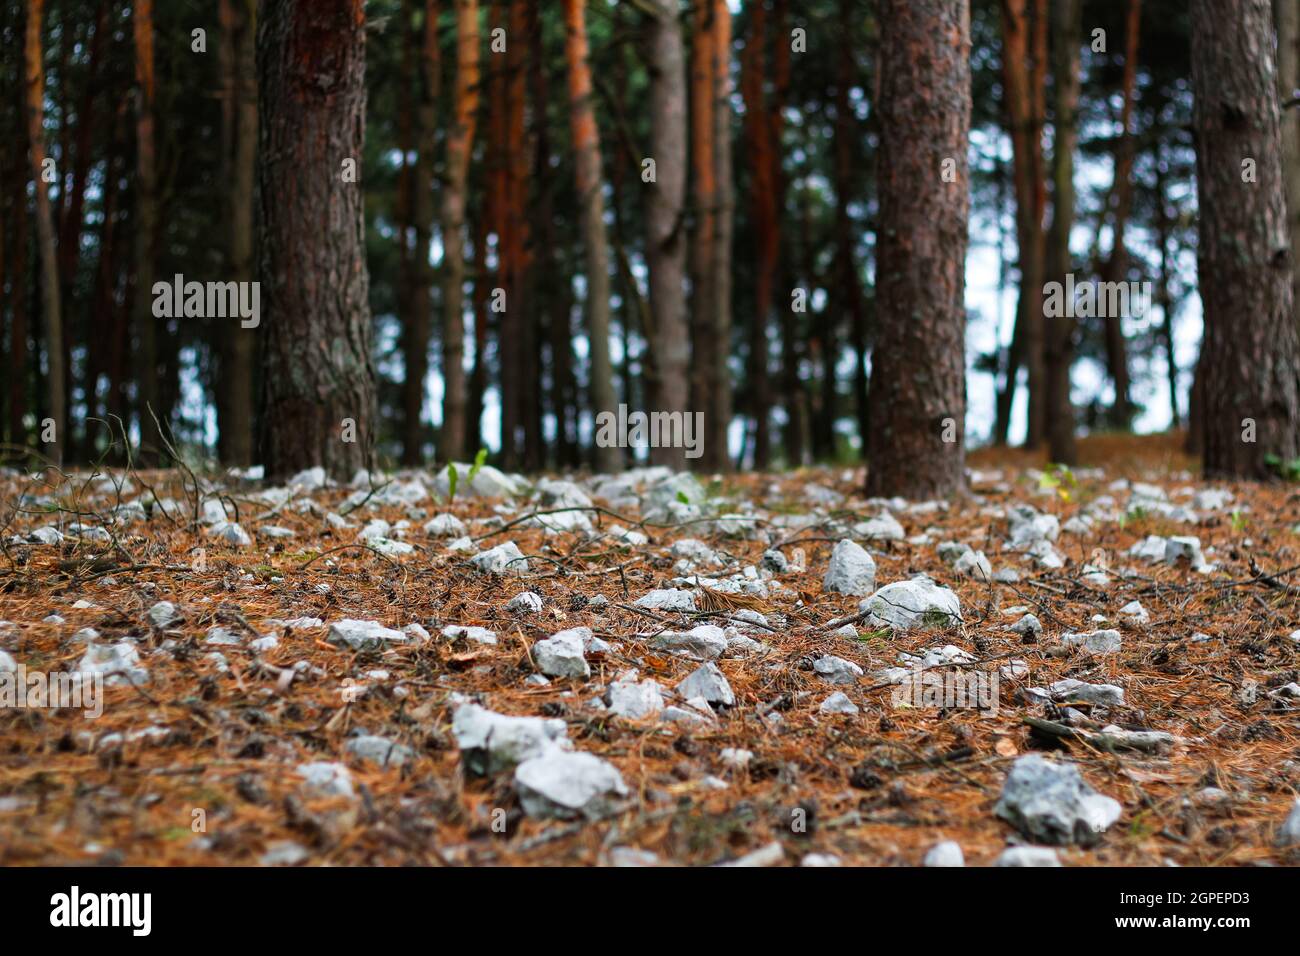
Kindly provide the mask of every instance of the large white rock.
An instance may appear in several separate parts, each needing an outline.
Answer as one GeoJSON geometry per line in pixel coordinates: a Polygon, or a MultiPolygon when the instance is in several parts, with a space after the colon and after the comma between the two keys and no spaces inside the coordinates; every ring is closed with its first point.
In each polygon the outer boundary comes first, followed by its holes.
{"type": "Polygon", "coordinates": [[[359,651],[378,649],[390,643],[396,644],[405,643],[409,640],[407,635],[399,630],[388,628],[375,621],[352,619],[344,619],[331,623],[327,639],[329,643],[359,651]]]}
{"type": "Polygon", "coordinates": [[[653,679],[638,681],[615,681],[611,683],[608,693],[608,705],[611,712],[620,716],[631,719],[641,719],[661,712],[665,706],[660,687],[653,679]]]}
{"type": "Polygon", "coordinates": [[[876,565],[870,554],[859,545],[849,539],[842,539],[833,550],[823,584],[823,591],[863,597],[871,593],[875,587],[876,565]]]}
{"type": "Polygon", "coordinates": [[[685,632],[665,632],[655,635],[649,642],[649,647],[700,660],[715,660],[728,650],[729,643],[725,631],[716,625],[700,625],[685,632]]]}
{"type": "Polygon", "coordinates": [[[949,626],[961,619],[960,601],[955,593],[948,588],[937,585],[926,576],[921,575],[909,580],[896,582],[884,586],[859,604],[860,612],[869,612],[868,623],[877,627],[887,626],[895,630],[905,631],[919,625],[934,624],[949,626]]]}
{"type": "Polygon", "coordinates": [[[715,663],[709,662],[698,668],[678,685],[676,689],[680,696],[688,700],[699,697],[711,704],[733,705],[735,701],[734,693],[722,672],[715,663]]]}
{"type": "Polygon", "coordinates": [[[1119,631],[1111,629],[1106,629],[1083,633],[1065,633],[1060,639],[1062,644],[1068,647],[1080,647],[1087,653],[1101,655],[1118,653],[1122,646],[1122,638],[1119,631]]]}
{"type": "Polygon", "coordinates": [[[696,611],[694,593],[688,590],[672,589],[654,589],[634,602],[637,607],[653,610],[670,611],[696,611]]]}
{"type": "Polygon", "coordinates": [[[600,817],[618,797],[626,796],[628,791],[620,773],[612,764],[589,753],[564,751],[553,748],[519,763],[515,773],[515,784],[524,812],[531,817],[551,817],[570,818],[582,816],[592,819],[600,817]]]}
{"type": "Polygon", "coordinates": [[[580,629],[570,629],[558,633],[547,639],[537,642],[532,649],[533,657],[541,671],[548,676],[582,678],[590,677],[590,668],[584,657],[584,637],[580,629]]]}
{"type": "Polygon", "coordinates": [[[1296,799],[1286,820],[1280,828],[1276,837],[1276,844],[1281,847],[1300,845],[1300,799],[1296,799]]]}
{"type": "Polygon", "coordinates": [[[296,768],[297,773],[304,778],[303,787],[310,795],[328,797],[353,797],[352,780],[350,772],[342,763],[321,761],[302,764],[296,768]]]}
{"type": "Polygon", "coordinates": [[[888,511],[884,511],[880,515],[858,523],[853,528],[853,532],[856,536],[865,540],[881,540],[902,541],[905,536],[905,531],[902,525],[888,511]]]}
{"type": "MultiPolygon", "coordinates": [[[[456,493],[457,497],[480,498],[509,498],[520,494],[522,490],[520,482],[489,465],[484,465],[471,480],[469,477],[474,465],[467,463],[455,463],[458,481],[456,493]]],[[[433,479],[432,486],[434,493],[445,500],[450,495],[450,481],[448,469],[444,467],[437,472],[433,479]]]]}
{"type": "Polygon", "coordinates": [[[1073,764],[1048,761],[1036,753],[1019,757],[1013,765],[994,810],[997,816],[1009,822],[1028,838],[1051,844],[1070,844],[1091,845],[1099,841],[1107,828],[1119,819],[1122,807],[1116,800],[1098,793],[1087,783],[1073,764]]]}
{"type": "Polygon", "coordinates": [[[564,720],[533,717],[519,717],[499,714],[471,702],[457,707],[453,714],[452,733],[470,768],[481,773],[492,773],[519,763],[553,748],[571,749],[564,720]]]}
{"type": "Polygon", "coordinates": [[[965,865],[964,855],[961,846],[954,841],[948,840],[936,844],[927,851],[923,861],[924,867],[961,867],[965,865]]]}
{"type": "Polygon", "coordinates": [[[470,563],[482,572],[500,574],[523,574],[529,569],[527,560],[513,541],[507,541],[470,558],[470,563]]]}

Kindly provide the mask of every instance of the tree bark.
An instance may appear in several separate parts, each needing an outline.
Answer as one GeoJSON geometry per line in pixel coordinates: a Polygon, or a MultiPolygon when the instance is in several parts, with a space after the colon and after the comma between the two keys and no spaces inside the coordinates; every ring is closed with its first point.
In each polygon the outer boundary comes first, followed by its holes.
{"type": "MultiPolygon", "coordinates": [[[[1112,250],[1100,271],[1100,279],[1105,282],[1126,281],[1128,268],[1128,257],[1125,238],[1133,191],[1132,172],[1134,153],[1134,140],[1131,127],[1136,97],[1137,60],[1140,42],[1141,0],[1127,0],[1125,60],[1121,84],[1123,105],[1121,112],[1121,134],[1116,146],[1114,179],[1102,210],[1102,222],[1113,206],[1112,250]]],[[[1116,398],[1110,414],[1111,427],[1126,429],[1131,427],[1133,409],[1130,395],[1131,381],[1128,364],[1127,345],[1123,332],[1121,316],[1109,314],[1109,310],[1103,321],[1107,360],[1116,398]]]]}
{"type": "MultiPolygon", "coordinates": [[[[683,215],[687,161],[687,86],[684,53],[676,0],[647,0],[647,6],[655,8],[650,27],[651,115],[653,154],[656,164],[656,181],[649,184],[647,255],[649,270],[650,305],[654,324],[651,336],[655,370],[652,392],[655,411],[688,413],[689,401],[688,379],[690,340],[685,293],[686,242],[683,215]]],[[[686,462],[683,448],[660,447],[650,449],[651,463],[682,469],[686,462]]]]}
{"type": "Polygon", "coordinates": [[[257,45],[260,104],[259,192],[261,217],[260,270],[266,340],[263,359],[262,450],[268,480],[280,480],[307,467],[322,466],[335,478],[350,478],[356,469],[372,467],[376,401],[372,358],[361,175],[365,122],[365,18],[362,0],[317,0],[308,6],[291,0],[263,0],[257,45]]]}
{"type": "Polygon", "coordinates": [[[157,185],[154,116],[155,89],[153,43],[153,0],[139,0],[132,6],[135,49],[135,72],[137,86],[135,216],[133,227],[135,288],[133,297],[132,322],[137,341],[137,400],[142,462],[156,466],[160,456],[161,440],[152,438],[156,431],[154,416],[165,425],[158,365],[157,327],[159,322],[152,314],[153,286],[157,228],[157,185]]]}
{"type": "Polygon", "coordinates": [[[1300,343],[1293,311],[1292,261],[1282,174],[1280,120],[1272,58],[1272,15],[1268,0],[1192,0],[1190,17],[1200,233],[1198,275],[1204,310],[1204,471],[1206,478],[1267,478],[1274,472],[1274,462],[1290,463],[1300,456],[1300,343]],[[1255,181],[1244,181],[1243,160],[1249,158],[1257,164],[1255,181]]]}
{"type": "Polygon", "coordinates": [[[14,113],[17,135],[9,176],[13,245],[13,252],[9,270],[12,310],[8,343],[8,440],[15,445],[25,445],[27,440],[26,416],[28,407],[29,356],[28,339],[28,222],[26,185],[28,178],[28,126],[25,115],[26,90],[20,87],[14,113]]]}
{"type": "Polygon", "coordinates": [[[768,467],[771,457],[769,359],[769,327],[774,291],[775,273],[779,256],[779,232],[777,204],[778,185],[774,177],[780,164],[772,159],[779,146],[773,140],[774,126],[770,119],[763,87],[767,33],[766,0],[757,0],[752,7],[749,35],[746,39],[742,62],[741,86],[745,108],[745,135],[750,153],[752,174],[750,191],[754,206],[753,217],[757,255],[755,266],[755,307],[749,330],[746,395],[754,432],[754,467],[760,470],[768,467]]]}
{"type": "Polygon", "coordinates": [[[714,77],[715,91],[714,120],[715,208],[712,301],[714,319],[711,382],[712,389],[706,416],[706,456],[710,456],[715,471],[729,470],[729,429],[732,413],[732,390],[730,365],[732,314],[732,249],[735,200],[732,163],[732,92],[731,73],[732,19],[727,0],[714,0],[714,77]]]}
{"type": "MultiPolygon", "coordinates": [[[[223,101],[223,162],[228,190],[224,192],[228,281],[248,282],[254,279],[254,191],[257,145],[256,24],[256,0],[221,0],[219,11],[224,66],[223,101]]],[[[254,455],[254,371],[256,360],[257,331],[243,328],[241,322],[226,320],[217,335],[221,351],[218,396],[219,456],[225,464],[241,467],[251,465],[254,455]]]]}
{"type": "MultiPolygon", "coordinates": [[[[714,353],[719,344],[715,341],[715,312],[713,304],[716,275],[714,264],[716,221],[716,166],[714,137],[716,132],[714,111],[717,107],[716,47],[714,37],[714,5],[711,1],[694,4],[690,70],[690,144],[694,223],[691,241],[691,407],[704,412],[707,437],[715,413],[710,400],[714,391],[713,376],[717,370],[714,353]]],[[[697,469],[711,471],[716,468],[719,449],[706,440],[701,456],[693,463],[697,469]]]]}
{"type": "MultiPolygon", "coordinates": [[[[608,240],[604,219],[603,186],[599,132],[596,122],[583,0],[564,0],[571,132],[575,157],[576,183],[586,261],[586,319],[590,353],[589,400],[593,414],[617,410],[610,350],[610,284],[608,240]]],[[[622,469],[621,449],[596,446],[593,452],[593,465],[598,472],[612,472],[622,469]]]]}
{"type": "Polygon", "coordinates": [[[1295,96],[1300,84],[1300,0],[1274,0],[1277,40],[1277,83],[1279,98],[1283,107],[1281,115],[1282,159],[1287,201],[1289,231],[1293,253],[1297,266],[1293,271],[1293,298],[1296,308],[1300,310],[1300,107],[1287,105],[1295,96]]]}
{"type": "MultiPolygon", "coordinates": [[[[48,185],[44,180],[45,146],[43,123],[44,111],[44,75],[41,37],[44,0],[28,0],[25,40],[28,142],[35,193],[36,220],[41,281],[42,323],[46,353],[46,414],[54,423],[53,441],[42,440],[44,455],[56,466],[62,463],[63,450],[67,442],[67,421],[65,401],[65,373],[58,265],[48,185]]],[[[38,421],[38,434],[43,435],[44,429],[38,421]]]]}
{"type": "Polygon", "coordinates": [[[971,104],[969,7],[967,0],[880,0],[880,223],[877,259],[877,292],[880,319],[871,380],[872,428],[867,437],[867,495],[927,498],[953,495],[964,487],[965,353],[964,271],[969,203],[968,144],[971,104]],[[952,183],[940,179],[945,165],[956,173],[952,183]]]}
{"type": "MultiPolygon", "coordinates": [[[[1057,0],[1052,11],[1055,110],[1053,160],[1053,215],[1049,238],[1048,275],[1055,281],[1063,283],[1074,267],[1069,242],[1075,212],[1074,157],[1078,134],[1077,123],[1080,86],[1080,0],[1057,0]]],[[[1046,420],[1050,460],[1068,465],[1077,465],[1074,410],[1071,400],[1070,387],[1075,320],[1072,315],[1045,316],[1047,401],[1046,420]]]]}
{"type": "Polygon", "coordinates": [[[1044,84],[1038,78],[1045,65],[1045,45],[1039,38],[1039,29],[1045,29],[1045,5],[1039,0],[1007,0],[1002,4],[1003,44],[1003,72],[1006,108],[1013,146],[1013,176],[1015,188],[1017,235],[1020,280],[1015,331],[1010,349],[1004,392],[999,398],[1000,438],[1005,439],[1021,364],[1027,369],[1029,411],[1025,444],[1029,448],[1038,447],[1044,435],[1045,383],[1042,304],[1045,244],[1043,225],[1045,206],[1040,98],[1044,84]]]}
{"type": "Polygon", "coordinates": [[[442,357],[444,388],[442,432],[438,456],[441,462],[451,461],[466,448],[466,412],[468,393],[464,362],[464,286],[465,276],[464,239],[467,179],[478,107],[479,63],[479,14],[477,0],[455,0],[456,14],[457,60],[452,125],[447,137],[446,170],[442,215],[443,259],[443,328],[442,357]]]}

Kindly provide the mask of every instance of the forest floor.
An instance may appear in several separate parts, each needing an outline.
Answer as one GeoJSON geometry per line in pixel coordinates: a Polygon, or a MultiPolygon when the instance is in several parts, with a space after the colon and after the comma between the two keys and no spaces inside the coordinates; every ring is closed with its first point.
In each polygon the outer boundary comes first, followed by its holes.
{"type": "Polygon", "coordinates": [[[1053,843],[1063,865],[1297,864],[1300,850],[1282,836],[1300,785],[1300,498],[1293,486],[1207,485],[1195,477],[1174,436],[1086,439],[1080,469],[1044,474],[1033,458],[998,450],[973,453],[969,499],[920,505],[863,499],[861,467],[692,479],[644,469],[625,476],[532,482],[462,468],[452,500],[445,474],[403,471],[386,483],[268,488],[256,481],[172,472],[82,474],[56,487],[11,471],[1,479],[0,673],[78,674],[87,693],[103,680],[99,708],[0,705],[0,864],[780,864],[917,865],[938,841],[956,841],[969,865],[989,865],[1011,846],[1053,843]],[[921,572],[958,596],[961,618],[929,611],[892,628],[863,597],[921,572]],[[1013,767],[1031,752],[1080,771],[1085,782],[1046,788],[1017,813],[994,813],[1013,767]],[[849,537],[873,556],[876,580],[852,595],[823,589],[833,547],[849,537]],[[980,704],[899,693],[920,675],[977,675],[994,693],[980,704]],[[493,573],[470,559],[511,541],[527,559],[493,573]],[[1198,537],[1205,563],[1187,546],[1150,537],[1198,537]],[[1118,802],[1118,820],[1088,794],[1087,787],[1118,802]],[[1075,646],[1063,635],[1118,632],[1075,646]]]}

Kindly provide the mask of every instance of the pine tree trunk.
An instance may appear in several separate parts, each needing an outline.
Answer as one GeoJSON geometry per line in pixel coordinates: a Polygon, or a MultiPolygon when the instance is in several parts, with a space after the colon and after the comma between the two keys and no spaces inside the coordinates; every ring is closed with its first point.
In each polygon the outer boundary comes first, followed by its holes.
{"type": "Polygon", "coordinates": [[[776,200],[778,185],[774,177],[779,165],[772,157],[778,146],[772,139],[773,128],[764,91],[765,60],[764,49],[767,38],[766,0],[757,0],[752,7],[749,35],[746,39],[742,62],[742,96],[746,107],[745,128],[752,173],[750,192],[754,205],[753,218],[757,256],[755,267],[755,306],[749,329],[746,388],[748,409],[753,422],[754,436],[753,467],[760,470],[767,468],[771,459],[769,357],[769,325],[774,293],[775,272],[779,255],[779,237],[776,200]]]}
{"type": "MultiPolygon", "coordinates": [[[[576,183],[586,261],[586,309],[587,335],[590,349],[589,400],[593,414],[617,409],[609,344],[611,291],[608,243],[604,214],[599,132],[596,122],[583,0],[564,0],[571,132],[575,157],[576,183]]],[[[593,465],[598,472],[612,472],[622,469],[621,449],[596,446],[593,452],[593,465]]]]}
{"type": "MultiPolygon", "coordinates": [[[[1141,0],[1127,0],[1125,62],[1121,85],[1122,105],[1121,116],[1121,135],[1116,146],[1114,179],[1103,210],[1103,220],[1113,204],[1112,252],[1100,270],[1100,279],[1104,282],[1127,281],[1128,257],[1125,238],[1133,191],[1132,170],[1134,154],[1134,142],[1131,128],[1136,96],[1137,61],[1140,41],[1141,0]]],[[[1123,332],[1121,317],[1107,312],[1103,324],[1107,361],[1115,393],[1115,401],[1109,416],[1112,427],[1126,429],[1131,427],[1133,413],[1127,344],[1123,332]]]]}
{"type": "Polygon", "coordinates": [[[706,401],[706,451],[715,471],[729,470],[729,429],[732,413],[731,371],[728,362],[731,349],[732,309],[732,252],[734,209],[735,205],[732,162],[731,44],[732,22],[727,0],[714,0],[714,65],[715,103],[713,111],[714,130],[713,137],[715,172],[715,207],[712,302],[714,321],[710,356],[714,365],[709,377],[712,390],[710,400],[706,401]]]}
{"type": "Polygon", "coordinates": [[[444,250],[443,265],[443,325],[442,362],[444,382],[443,418],[438,457],[441,462],[452,461],[466,446],[467,382],[464,367],[464,288],[465,274],[464,239],[467,179],[478,106],[479,62],[478,0],[455,0],[456,10],[457,60],[452,125],[447,138],[446,182],[443,192],[442,233],[444,250]]]}
{"type": "Polygon", "coordinates": [[[147,465],[157,465],[160,455],[161,439],[154,421],[165,424],[160,384],[157,333],[159,322],[152,314],[154,268],[157,228],[157,186],[154,119],[153,0],[140,0],[132,5],[137,95],[136,139],[137,143],[135,220],[132,225],[134,248],[134,285],[132,321],[137,342],[137,410],[141,439],[141,460],[147,465]]]}
{"type": "Polygon", "coordinates": [[[1204,312],[1203,371],[1204,476],[1267,479],[1273,472],[1270,461],[1290,462],[1300,456],[1300,345],[1293,310],[1292,261],[1282,174],[1280,120],[1272,58],[1272,16],[1268,0],[1191,0],[1192,77],[1200,227],[1198,273],[1204,312]],[[1253,182],[1243,168],[1244,157],[1255,161],[1253,182]]]}
{"type": "Polygon", "coordinates": [[[11,301],[12,310],[8,342],[8,440],[15,445],[26,445],[28,433],[25,418],[28,407],[29,356],[28,341],[28,222],[26,186],[29,174],[27,166],[27,123],[25,117],[25,90],[20,89],[15,111],[17,135],[8,182],[12,223],[13,250],[10,268],[11,301]]]}
{"type": "MultiPolygon", "coordinates": [[[[716,273],[714,267],[716,220],[716,166],[714,137],[716,130],[714,111],[717,105],[716,49],[714,35],[714,11],[712,2],[698,2],[694,6],[690,70],[691,173],[693,182],[694,228],[691,239],[691,408],[704,411],[706,436],[714,426],[712,420],[717,410],[710,407],[714,391],[713,376],[717,370],[715,355],[715,310],[713,305],[716,273]]],[[[693,464],[698,470],[715,470],[719,449],[706,439],[700,457],[693,464]]]]}
{"type": "MultiPolygon", "coordinates": [[[[656,162],[656,181],[649,184],[647,253],[651,310],[654,324],[651,337],[655,363],[653,402],[655,412],[689,412],[689,384],[688,379],[690,340],[685,294],[686,243],[683,216],[687,162],[687,81],[677,0],[647,0],[656,10],[650,21],[652,154],[656,162]]],[[[652,463],[682,469],[686,462],[683,448],[660,447],[649,450],[652,463]]]]}
{"type": "Polygon", "coordinates": [[[880,0],[880,222],[877,259],[878,334],[871,380],[872,427],[866,439],[869,462],[866,489],[868,495],[926,498],[950,496],[964,487],[965,353],[964,273],[969,203],[968,144],[971,104],[969,7],[967,0],[880,0]],[[942,182],[940,169],[952,169],[954,182],[942,182]]]}
{"type": "MultiPolygon", "coordinates": [[[[36,219],[41,282],[42,324],[46,353],[46,414],[54,423],[53,441],[42,440],[44,455],[56,466],[62,463],[63,450],[67,442],[67,422],[64,383],[65,372],[58,266],[48,184],[44,180],[45,145],[43,124],[44,112],[44,75],[41,38],[44,0],[28,0],[25,42],[28,142],[35,193],[36,219]]],[[[38,434],[44,435],[44,429],[38,422],[38,434]]]]}
{"type": "Polygon", "coordinates": [[[308,6],[291,0],[263,0],[257,47],[260,100],[259,190],[261,213],[260,271],[265,343],[263,364],[262,449],[268,479],[279,480],[307,467],[322,466],[335,478],[350,478],[357,469],[372,467],[376,403],[364,238],[362,170],[365,121],[365,18],[362,0],[317,0],[308,6]]]}
{"type": "MultiPolygon", "coordinates": [[[[254,190],[257,144],[256,34],[256,3],[252,0],[221,0],[220,13],[224,66],[223,157],[228,189],[224,194],[227,237],[227,280],[246,282],[254,280],[253,235],[254,190]]],[[[256,356],[257,330],[243,328],[241,322],[226,320],[217,334],[221,349],[220,381],[218,387],[219,455],[224,463],[243,468],[253,463],[254,371],[256,356]]]]}
{"type": "MultiPolygon", "coordinates": [[[[1053,161],[1053,214],[1050,234],[1047,275],[1052,280],[1064,283],[1073,266],[1069,242],[1075,212],[1074,157],[1078,134],[1077,124],[1080,87],[1080,0],[1057,0],[1052,11],[1055,105],[1055,123],[1053,161]]],[[[1074,317],[1067,315],[1045,317],[1047,411],[1046,422],[1051,460],[1069,465],[1077,464],[1074,411],[1070,394],[1070,377],[1073,355],[1074,317]]]]}
{"type": "Polygon", "coordinates": [[[1015,334],[1010,351],[1002,420],[1007,423],[1021,364],[1027,369],[1029,410],[1025,446],[1032,449],[1040,444],[1044,434],[1045,380],[1043,337],[1042,296],[1044,268],[1043,199],[1042,129],[1038,98],[1042,91],[1034,86],[1043,52],[1038,33],[1041,10],[1037,0],[1008,0],[1003,5],[1003,71],[1007,116],[1011,130],[1016,206],[1017,239],[1020,277],[1015,334]]]}
{"type": "Polygon", "coordinates": [[[1282,109],[1281,115],[1282,159],[1287,201],[1289,230],[1295,265],[1293,269],[1293,300],[1300,311],[1300,106],[1287,105],[1293,100],[1300,85],[1300,0],[1274,0],[1278,48],[1277,55],[1277,88],[1282,109]]]}

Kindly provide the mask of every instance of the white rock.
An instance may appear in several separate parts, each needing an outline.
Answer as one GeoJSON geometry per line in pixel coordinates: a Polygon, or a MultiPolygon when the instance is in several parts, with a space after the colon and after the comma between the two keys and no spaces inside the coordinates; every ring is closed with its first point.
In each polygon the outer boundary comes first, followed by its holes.
{"type": "Polygon", "coordinates": [[[965,865],[964,855],[961,846],[953,840],[939,842],[928,850],[923,861],[923,867],[961,867],[965,865]]]}
{"type": "Polygon", "coordinates": [[[1032,613],[1026,613],[1019,621],[1005,628],[1009,631],[1019,634],[1026,643],[1034,643],[1041,636],[1043,629],[1040,620],[1032,613]]]}
{"type": "Polygon", "coordinates": [[[1122,646],[1122,639],[1119,631],[1111,629],[1105,629],[1084,633],[1065,633],[1060,639],[1063,645],[1071,647],[1081,647],[1086,653],[1102,655],[1118,653],[1122,646]]]}
{"type": "Polygon", "coordinates": [[[385,767],[399,767],[414,759],[415,753],[411,748],[376,735],[361,735],[348,740],[346,746],[348,753],[359,759],[385,767]]]}
{"type": "Polygon", "coordinates": [[[148,683],[148,673],[140,664],[138,651],[130,642],[124,641],[111,645],[89,644],[77,667],[77,672],[83,676],[103,675],[107,684],[128,683],[134,685],[148,683]]]}
{"type": "Polygon", "coordinates": [[[657,682],[648,679],[640,682],[630,681],[615,681],[611,683],[608,693],[610,711],[625,718],[638,720],[661,712],[665,706],[660,687],[657,682]]]}
{"type": "Polygon", "coordinates": [[[1048,689],[1051,697],[1057,701],[1081,701],[1100,706],[1123,706],[1125,702],[1125,693],[1122,688],[1111,684],[1092,684],[1074,679],[1065,679],[1054,683],[1048,689]]]}
{"type": "Polygon", "coordinates": [[[690,699],[698,696],[711,704],[720,704],[726,706],[734,705],[735,699],[732,689],[720,669],[711,661],[698,668],[678,685],[676,690],[683,698],[690,699]]]}
{"type": "Polygon", "coordinates": [[[1053,515],[1040,513],[1029,505],[1016,505],[1009,510],[1008,517],[1011,544],[1013,548],[1026,548],[1038,541],[1055,541],[1060,533],[1059,520],[1053,515]]]}
{"type": "Polygon", "coordinates": [[[1049,847],[1025,846],[1007,848],[995,861],[993,866],[1002,867],[1058,867],[1062,866],[1055,850],[1049,847]]]}
{"type": "Polygon", "coordinates": [[[507,541],[470,558],[470,563],[483,573],[509,574],[523,574],[529,570],[527,560],[513,541],[507,541]]]}
{"type": "Polygon", "coordinates": [[[224,522],[212,526],[209,530],[209,534],[220,542],[235,547],[242,548],[252,546],[252,540],[245,530],[237,523],[224,522]]]}
{"type": "Polygon", "coordinates": [[[695,601],[693,592],[687,590],[667,589],[654,589],[633,603],[638,607],[654,610],[671,611],[696,611],[695,601]]]}
{"type": "Polygon", "coordinates": [[[880,515],[858,523],[853,528],[853,532],[856,536],[865,540],[886,540],[899,541],[904,539],[905,531],[902,525],[888,511],[884,511],[880,515]]]}
{"type": "Polygon", "coordinates": [[[832,854],[814,853],[809,853],[804,856],[800,863],[800,867],[838,867],[842,866],[842,862],[840,858],[832,854]]]}
{"type": "Polygon", "coordinates": [[[1150,615],[1142,605],[1140,601],[1135,600],[1130,602],[1120,609],[1119,614],[1134,624],[1144,624],[1148,623],[1150,619],[1150,615]]]}
{"type": "Polygon", "coordinates": [[[714,625],[700,625],[685,632],[665,632],[654,636],[648,644],[652,648],[699,660],[715,660],[728,650],[729,642],[724,630],[714,625]]]}
{"type": "Polygon", "coordinates": [[[533,657],[541,671],[548,676],[559,677],[585,678],[590,676],[590,668],[584,657],[584,639],[579,629],[570,629],[558,633],[550,638],[537,642],[532,649],[533,657]]]}
{"type": "Polygon", "coordinates": [[[161,601],[154,604],[148,612],[148,616],[153,624],[160,629],[165,628],[178,621],[180,616],[176,606],[170,601],[161,601]]]}
{"type": "Polygon", "coordinates": [[[972,578],[978,581],[991,581],[993,573],[990,562],[982,551],[967,551],[955,561],[953,568],[956,573],[972,578]]]}
{"type": "Polygon", "coordinates": [[[626,796],[628,792],[620,773],[612,764],[589,753],[575,753],[553,748],[519,763],[515,773],[515,783],[524,812],[531,817],[554,817],[569,818],[581,815],[593,820],[603,815],[616,798],[626,796]]]}
{"type": "Polygon", "coordinates": [[[1289,815],[1278,832],[1276,838],[1276,845],[1282,847],[1300,845],[1300,797],[1292,805],[1289,815]]]}
{"type": "Polygon", "coordinates": [[[355,650],[379,649],[390,643],[406,643],[409,637],[401,631],[388,628],[374,621],[351,619],[343,619],[331,623],[327,639],[329,643],[355,650]]]}
{"type": "Polygon", "coordinates": [[[869,612],[868,622],[875,627],[888,626],[895,630],[908,630],[915,626],[933,623],[949,626],[961,619],[960,603],[956,594],[948,588],[937,585],[927,577],[919,576],[910,580],[895,582],[884,586],[859,604],[860,612],[869,612]]]}
{"type": "Polygon", "coordinates": [[[1193,570],[1200,570],[1206,566],[1199,539],[1193,536],[1177,536],[1167,539],[1164,561],[1169,564],[1178,564],[1180,560],[1186,559],[1193,570]]]}
{"type": "Polygon", "coordinates": [[[530,591],[524,591],[517,595],[506,604],[506,611],[516,614],[532,614],[540,612],[543,606],[543,601],[540,595],[530,591]]]}
{"type": "Polygon", "coordinates": [[[856,714],[860,712],[859,707],[851,701],[847,695],[839,690],[830,695],[820,704],[819,709],[820,713],[835,714],[856,714]]]}
{"type": "Polygon", "coordinates": [[[858,665],[850,661],[831,655],[827,655],[816,660],[813,666],[816,673],[829,683],[836,684],[853,684],[864,674],[863,669],[858,665]]]}
{"type": "Polygon", "coordinates": [[[1090,845],[1097,842],[1108,827],[1119,819],[1122,807],[1116,800],[1098,793],[1087,783],[1073,764],[1052,762],[1036,754],[1020,756],[1012,766],[994,811],[997,816],[1009,822],[1029,838],[1052,844],[1075,843],[1090,845]]]}
{"type": "Polygon", "coordinates": [[[569,749],[571,744],[567,737],[567,729],[563,720],[534,717],[519,717],[499,714],[473,703],[465,703],[457,707],[453,713],[452,734],[471,768],[483,773],[492,773],[538,755],[552,748],[569,749]]]}
{"type": "Polygon", "coordinates": [[[345,765],[335,762],[311,762],[297,766],[297,773],[305,779],[304,789],[315,795],[329,797],[353,797],[352,780],[350,772],[345,765]]]}
{"type": "Polygon", "coordinates": [[[16,673],[18,665],[14,657],[7,652],[0,650],[0,673],[16,673]]]}
{"type": "Polygon", "coordinates": [[[843,539],[835,546],[830,559],[829,566],[823,581],[823,590],[830,593],[841,593],[860,597],[870,594],[875,587],[876,565],[869,553],[859,545],[848,539],[843,539]]]}
{"type": "Polygon", "coordinates": [[[433,537],[459,537],[466,534],[467,530],[463,521],[450,513],[442,513],[435,516],[423,525],[423,529],[425,533],[433,537]]]}
{"type": "Polygon", "coordinates": [[[498,641],[496,633],[486,628],[475,626],[450,625],[443,628],[441,632],[442,636],[454,640],[462,637],[482,644],[496,645],[498,641]]]}
{"type": "Polygon", "coordinates": [[[721,762],[732,769],[743,770],[748,767],[754,756],[751,750],[727,747],[723,749],[719,755],[721,762]]]}

